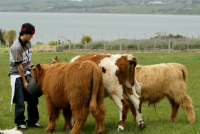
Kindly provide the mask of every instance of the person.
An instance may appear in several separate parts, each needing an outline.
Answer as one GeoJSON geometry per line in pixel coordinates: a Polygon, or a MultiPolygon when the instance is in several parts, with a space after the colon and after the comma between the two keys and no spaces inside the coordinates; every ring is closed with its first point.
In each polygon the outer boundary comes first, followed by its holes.
{"type": "Polygon", "coordinates": [[[26,127],[31,127],[42,128],[42,126],[41,126],[37,123],[39,119],[39,114],[37,106],[38,104],[38,97],[34,97],[29,94],[27,90],[28,86],[28,76],[31,76],[31,71],[27,68],[35,66],[34,65],[32,59],[32,54],[31,43],[30,41],[33,36],[35,32],[35,28],[32,24],[28,23],[24,23],[26,24],[22,24],[22,25],[19,38],[13,43],[10,52],[10,70],[8,74],[11,78],[12,97],[11,102],[11,107],[12,109],[12,104],[15,103],[15,117],[14,121],[17,126],[18,129],[25,130],[28,128],[26,127]],[[28,119],[29,120],[25,121],[24,111],[25,113],[25,106],[24,101],[27,101],[28,106],[27,107],[28,119]]]}

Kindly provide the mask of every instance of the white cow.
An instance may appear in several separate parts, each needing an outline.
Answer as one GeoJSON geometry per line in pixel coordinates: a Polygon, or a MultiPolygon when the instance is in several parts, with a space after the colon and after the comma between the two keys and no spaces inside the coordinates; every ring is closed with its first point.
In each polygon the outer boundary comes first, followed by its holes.
{"type": "Polygon", "coordinates": [[[141,99],[139,95],[135,92],[141,90],[141,86],[140,85],[137,81],[135,77],[135,68],[137,63],[137,59],[133,56],[130,53],[129,55],[125,54],[121,55],[121,54],[112,55],[100,54],[86,54],[88,55],[78,56],[74,57],[70,62],[83,61],[89,60],[95,62],[101,68],[103,75],[104,82],[105,88],[107,95],[106,97],[109,96],[111,97],[117,106],[119,110],[120,116],[120,120],[118,128],[118,130],[124,130],[125,121],[124,117],[126,117],[126,113],[123,113],[123,102],[124,104],[123,97],[123,93],[127,96],[131,103],[135,106],[136,110],[135,109],[136,115],[136,121],[138,125],[142,130],[146,127],[144,122],[142,118],[141,109],[141,99]]]}

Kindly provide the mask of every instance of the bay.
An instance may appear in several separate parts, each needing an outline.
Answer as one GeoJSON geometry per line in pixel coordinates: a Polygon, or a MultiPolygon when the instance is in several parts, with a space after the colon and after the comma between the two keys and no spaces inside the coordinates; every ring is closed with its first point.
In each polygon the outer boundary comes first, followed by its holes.
{"type": "Polygon", "coordinates": [[[77,43],[80,42],[82,35],[90,35],[94,41],[99,40],[105,40],[109,41],[119,39],[117,38],[130,39],[148,39],[153,36],[158,32],[168,35],[170,33],[175,35],[178,34],[191,38],[198,38],[200,30],[200,16],[190,15],[164,15],[130,14],[99,14],[95,13],[91,14],[87,13],[52,13],[18,12],[0,12],[0,29],[6,30],[13,29],[17,30],[17,37],[22,24],[28,22],[34,25],[36,29],[36,32],[32,40],[32,44],[36,44],[38,41],[43,42],[47,44],[52,40],[56,41],[57,40],[65,41],[65,38],[77,43]]]}

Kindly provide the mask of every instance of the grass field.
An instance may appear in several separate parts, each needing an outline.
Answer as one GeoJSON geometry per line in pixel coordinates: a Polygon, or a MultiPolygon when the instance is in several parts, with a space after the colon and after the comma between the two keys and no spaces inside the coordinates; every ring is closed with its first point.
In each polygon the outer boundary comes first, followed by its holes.
{"type": "MultiPolygon", "coordinates": [[[[122,132],[117,132],[118,123],[119,119],[119,113],[117,108],[113,102],[108,98],[105,99],[105,104],[107,111],[106,115],[105,124],[106,134],[114,134],[118,133],[127,134],[134,134],[138,133],[145,134],[196,134],[200,133],[200,98],[200,53],[142,53],[132,54],[138,58],[138,64],[145,65],[155,64],[160,63],[169,63],[171,62],[180,63],[186,66],[188,71],[188,75],[187,90],[189,95],[193,101],[193,105],[195,110],[196,121],[193,125],[189,123],[186,113],[180,108],[176,121],[173,123],[169,123],[168,120],[170,116],[170,107],[169,103],[166,98],[159,102],[156,106],[156,113],[154,107],[149,107],[146,102],[142,106],[142,110],[143,118],[147,126],[145,130],[140,130],[135,122],[133,122],[133,117],[129,111],[127,123],[125,125],[125,130],[122,132]]],[[[10,112],[11,89],[10,84],[10,78],[6,75],[9,71],[9,53],[4,53],[5,50],[0,50],[0,129],[10,129],[15,127],[14,120],[14,105],[10,112]]],[[[70,54],[68,53],[33,53],[33,58],[34,64],[39,63],[50,63],[49,57],[55,58],[57,55],[60,61],[69,61],[73,57],[77,55],[81,55],[83,54],[75,53],[70,54]]],[[[48,123],[48,118],[46,114],[45,100],[43,96],[39,98],[39,105],[38,105],[40,116],[39,124],[45,127],[42,129],[29,129],[23,132],[25,134],[46,134],[45,129],[48,123]]],[[[95,126],[95,121],[90,114],[82,130],[82,134],[93,134],[95,126]]],[[[56,128],[54,133],[59,134],[70,133],[63,130],[64,119],[63,119],[62,114],[57,122],[56,128]]]]}

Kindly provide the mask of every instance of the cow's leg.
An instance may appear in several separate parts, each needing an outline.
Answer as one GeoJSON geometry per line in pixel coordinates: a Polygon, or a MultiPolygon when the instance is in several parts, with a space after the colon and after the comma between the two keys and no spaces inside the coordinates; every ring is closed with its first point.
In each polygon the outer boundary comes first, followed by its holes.
{"type": "Polygon", "coordinates": [[[127,104],[125,105],[127,105],[129,110],[129,107],[133,116],[133,120],[136,121],[136,111],[134,106],[128,98],[127,97],[126,102],[127,104]]]}
{"type": "MultiPolygon", "coordinates": [[[[129,105],[125,98],[123,98],[122,102],[123,106],[122,115],[122,119],[121,123],[124,128],[124,126],[127,120],[127,116],[129,108],[129,105]]],[[[123,95],[123,97],[124,97],[124,96],[123,95]]]]}
{"type": "Polygon", "coordinates": [[[95,118],[95,124],[96,122],[95,129],[95,134],[104,134],[105,130],[104,121],[103,119],[99,119],[95,118]]]}
{"type": "Polygon", "coordinates": [[[95,127],[95,133],[98,134],[104,134],[105,131],[104,120],[106,112],[106,110],[104,104],[104,100],[103,96],[99,93],[97,99],[97,106],[99,111],[99,115],[97,115],[92,112],[91,112],[93,116],[95,119],[96,126],[95,127]],[[99,116],[100,115],[102,116],[99,116]]]}
{"type": "Polygon", "coordinates": [[[142,100],[140,96],[133,92],[135,91],[130,88],[129,88],[125,90],[125,93],[133,105],[134,105],[136,113],[136,121],[139,127],[142,129],[146,128],[146,126],[142,118],[141,109],[142,100]]]}
{"type": "Polygon", "coordinates": [[[182,105],[181,106],[186,113],[187,113],[189,121],[191,122],[189,123],[194,123],[195,121],[194,107],[193,107],[191,98],[188,96],[185,83],[182,83],[181,85],[180,83],[178,89],[170,88],[173,89],[167,96],[172,106],[173,103],[174,112],[173,113],[173,109],[172,108],[171,118],[170,116],[170,121],[174,121],[176,117],[176,115],[178,111],[178,105],[182,105]],[[175,101],[171,103],[171,100],[175,101]]]}
{"type": "MultiPolygon", "coordinates": [[[[89,110],[87,105],[84,106],[75,108],[74,109],[72,105],[72,114],[76,122],[75,123],[71,131],[69,132],[72,134],[82,133],[81,132],[81,130],[86,120],[89,113],[89,110]]],[[[79,103],[78,101],[77,103],[79,103]]],[[[83,101],[82,103],[84,103],[83,101]]]]}
{"type": "Polygon", "coordinates": [[[72,113],[70,107],[69,107],[65,109],[63,109],[63,115],[65,119],[64,130],[71,130],[72,128],[71,120],[72,116],[72,113]]]}
{"type": "Polygon", "coordinates": [[[190,123],[194,123],[195,122],[195,118],[194,109],[192,104],[192,100],[191,99],[186,92],[186,90],[185,88],[185,92],[179,93],[179,96],[177,96],[173,98],[176,103],[176,104],[180,104],[184,111],[186,111],[186,112],[188,116],[188,120],[189,118],[190,123]]]}
{"type": "Polygon", "coordinates": [[[182,107],[185,112],[186,110],[187,116],[188,114],[188,118],[190,122],[190,123],[194,123],[195,122],[195,118],[194,109],[193,107],[191,98],[186,94],[185,95],[181,100],[181,107],[182,107]]]}
{"type": "Polygon", "coordinates": [[[59,108],[55,107],[51,102],[49,99],[46,99],[47,114],[49,117],[49,121],[48,125],[46,129],[46,131],[51,132],[53,132],[55,128],[55,124],[56,126],[55,122],[56,120],[59,116],[59,108]]]}
{"type": "Polygon", "coordinates": [[[120,130],[124,130],[125,121],[124,123],[123,121],[127,120],[123,118],[125,118],[125,116],[123,116],[123,95],[122,97],[123,93],[124,92],[119,93],[119,91],[117,94],[111,93],[109,93],[111,97],[117,106],[119,110],[120,118],[118,129],[118,132],[120,130]]]}
{"type": "Polygon", "coordinates": [[[174,122],[178,113],[179,108],[179,104],[176,104],[174,100],[169,98],[168,96],[169,103],[170,101],[171,109],[171,115],[169,121],[170,122],[174,122]]]}

